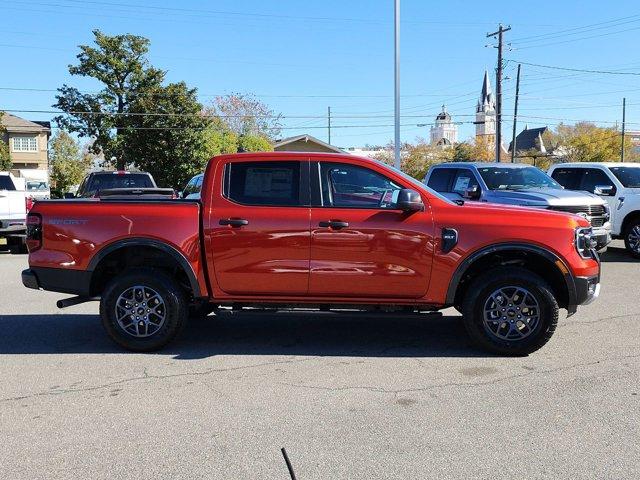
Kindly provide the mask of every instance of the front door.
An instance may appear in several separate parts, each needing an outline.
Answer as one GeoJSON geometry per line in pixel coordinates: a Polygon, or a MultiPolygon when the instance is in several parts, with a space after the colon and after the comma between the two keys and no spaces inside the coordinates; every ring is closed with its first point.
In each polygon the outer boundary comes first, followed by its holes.
{"type": "Polygon", "coordinates": [[[210,213],[212,262],[208,264],[213,268],[217,285],[226,293],[234,295],[305,295],[308,290],[310,234],[310,223],[308,161],[271,161],[244,159],[235,159],[217,168],[215,185],[223,185],[222,192],[208,192],[212,197],[212,209],[210,213]]]}
{"type": "Polygon", "coordinates": [[[327,296],[413,299],[423,297],[428,289],[433,253],[433,220],[427,203],[425,212],[405,213],[395,208],[398,193],[405,185],[365,166],[334,162],[313,162],[311,166],[311,181],[318,191],[319,203],[311,208],[311,252],[309,296],[327,296]]]}

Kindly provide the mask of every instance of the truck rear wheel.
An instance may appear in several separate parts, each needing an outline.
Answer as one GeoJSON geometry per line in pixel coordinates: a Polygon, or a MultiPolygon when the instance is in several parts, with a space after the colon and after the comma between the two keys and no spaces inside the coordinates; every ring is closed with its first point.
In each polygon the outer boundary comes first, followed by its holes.
{"type": "Polygon", "coordinates": [[[502,267],[486,273],[475,279],[468,289],[463,304],[464,325],[471,339],[480,347],[491,352],[504,355],[522,356],[530,354],[545,345],[554,333],[557,325],[559,309],[557,302],[551,290],[542,278],[526,269],[514,267],[502,267]]]}
{"type": "Polygon", "coordinates": [[[631,221],[627,226],[624,233],[624,238],[625,246],[628,251],[632,256],[636,258],[640,258],[640,218],[631,221]]]}
{"type": "Polygon", "coordinates": [[[100,313],[103,325],[111,338],[118,344],[128,350],[142,352],[158,350],[173,340],[184,329],[188,316],[188,305],[183,291],[176,281],[161,271],[143,268],[125,272],[112,280],[105,288],[100,303],[100,313]]]}

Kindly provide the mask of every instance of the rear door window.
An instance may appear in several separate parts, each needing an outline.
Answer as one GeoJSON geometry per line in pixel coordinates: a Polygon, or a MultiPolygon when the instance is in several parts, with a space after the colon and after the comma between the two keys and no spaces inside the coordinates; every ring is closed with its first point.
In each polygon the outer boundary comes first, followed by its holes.
{"type": "Polygon", "coordinates": [[[584,169],[578,168],[557,168],[552,172],[551,177],[561,185],[565,188],[571,190],[579,190],[582,177],[584,169]]]}
{"type": "Polygon", "coordinates": [[[453,168],[434,168],[429,178],[427,186],[429,187],[437,192],[444,193],[450,192],[453,177],[457,174],[457,169],[453,168]]]}
{"type": "Polygon", "coordinates": [[[301,197],[300,179],[301,169],[300,161],[280,161],[278,162],[234,162],[227,164],[225,173],[224,196],[235,202],[246,205],[267,206],[302,206],[301,197]]]}

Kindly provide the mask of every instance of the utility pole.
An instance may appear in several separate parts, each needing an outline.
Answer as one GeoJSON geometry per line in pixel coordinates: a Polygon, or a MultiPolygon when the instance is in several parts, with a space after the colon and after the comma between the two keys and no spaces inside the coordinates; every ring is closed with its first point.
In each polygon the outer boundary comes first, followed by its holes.
{"type": "Polygon", "coordinates": [[[622,122],[622,128],[621,149],[621,162],[624,162],[624,154],[625,132],[626,110],[626,98],[623,98],[622,122]]]}
{"type": "Polygon", "coordinates": [[[332,107],[328,106],[328,143],[331,144],[331,108],[332,107]]]}
{"type": "Polygon", "coordinates": [[[488,38],[498,36],[498,59],[496,71],[496,161],[500,162],[501,144],[502,139],[501,136],[501,119],[502,97],[502,60],[503,38],[503,34],[511,29],[510,25],[505,28],[502,24],[499,24],[499,29],[495,32],[486,35],[488,38]]]}
{"type": "Polygon", "coordinates": [[[399,43],[400,39],[400,0],[394,0],[394,166],[399,170],[401,165],[400,150],[400,73],[399,69],[400,53],[400,47],[399,43]]]}
{"type": "Polygon", "coordinates": [[[517,119],[518,110],[519,94],[520,78],[521,68],[521,64],[518,64],[517,72],[516,87],[514,110],[513,126],[512,137],[511,162],[511,163],[515,163],[516,141],[517,119]]]}

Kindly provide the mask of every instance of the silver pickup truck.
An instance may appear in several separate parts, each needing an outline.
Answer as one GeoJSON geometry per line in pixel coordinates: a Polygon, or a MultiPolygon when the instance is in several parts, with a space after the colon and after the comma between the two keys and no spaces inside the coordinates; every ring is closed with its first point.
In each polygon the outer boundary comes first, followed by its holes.
{"type": "Polygon", "coordinates": [[[592,194],[567,190],[538,168],[524,164],[468,162],[438,164],[430,168],[423,181],[429,187],[453,200],[469,200],[511,205],[534,207],[566,212],[581,215],[591,222],[594,236],[597,240],[597,249],[603,249],[611,240],[611,230],[609,206],[601,197],[592,194]]]}

